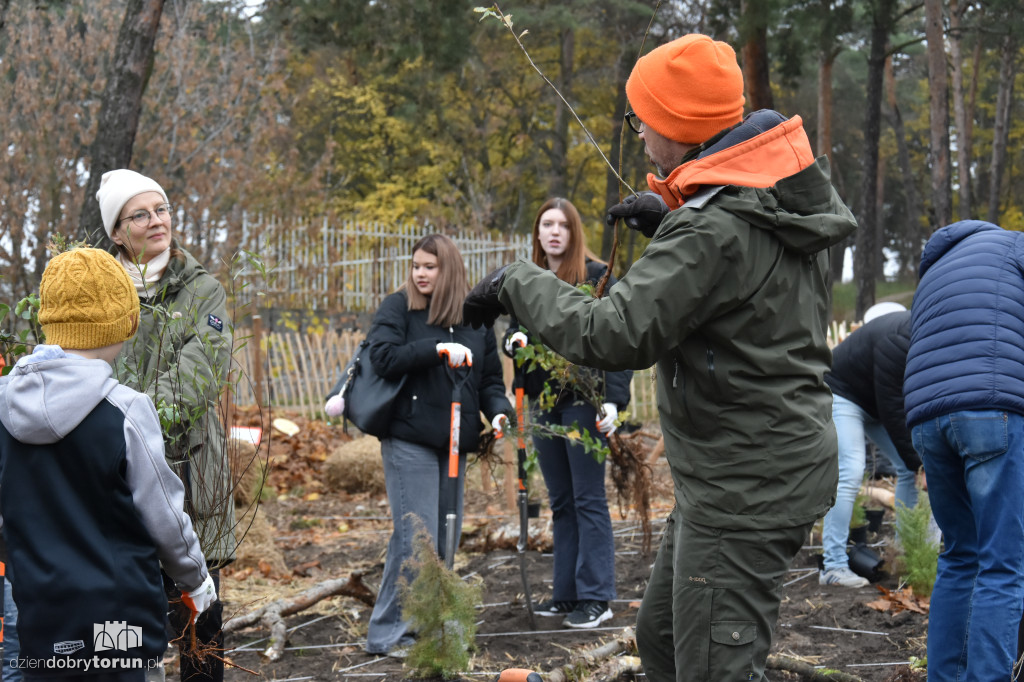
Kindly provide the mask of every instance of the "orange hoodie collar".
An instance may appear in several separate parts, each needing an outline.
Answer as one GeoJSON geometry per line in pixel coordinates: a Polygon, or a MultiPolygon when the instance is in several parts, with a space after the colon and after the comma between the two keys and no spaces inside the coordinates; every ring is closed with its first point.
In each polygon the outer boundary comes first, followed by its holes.
{"type": "Polygon", "coordinates": [[[794,117],[748,140],[701,158],[680,165],[664,180],[651,173],[647,176],[649,188],[661,195],[671,209],[677,209],[702,186],[730,185],[762,188],[772,186],[781,179],[797,173],[813,163],[814,157],[800,117],[794,117]]]}

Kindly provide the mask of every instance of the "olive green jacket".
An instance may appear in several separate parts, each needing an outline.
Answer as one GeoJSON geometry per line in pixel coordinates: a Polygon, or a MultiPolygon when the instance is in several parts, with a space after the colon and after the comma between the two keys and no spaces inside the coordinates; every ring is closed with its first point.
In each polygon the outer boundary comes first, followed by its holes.
{"type": "Polygon", "coordinates": [[[526,261],[513,264],[503,277],[498,298],[521,323],[569,361],[608,370],[641,369],[657,362],[658,402],[666,454],[674,480],[676,501],[687,521],[715,527],[741,529],[795,527],[823,515],[835,499],[838,472],[836,435],[831,419],[831,393],[822,379],[832,360],[825,336],[830,315],[828,248],[855,230],[855,221],[830,184],[828,161],[824,158],[769,188],[705,187],[665,217],[645,252],[603,299],[594,299],[526,261]]]}
{"type": "Polygon", "coordinates": [[[114,368],[120,381],[149,395],[156,404],[165,425],[165,453],[169,464],[186,485],[186,510],[192,518],[207,560],[226,561],[234,558],[234,514],[232,484],[220,398],[228,377],[231,362],[232,330],[227,314],[225,289],[189,254],[174,243],[181,256],[173,256],[160,280],[152,286],[149,295],[140,295],[141,311],[139,328],[134,338],[126,342],[114,368]],[[168,418],[174,423],[166,428],[168,418]]]}

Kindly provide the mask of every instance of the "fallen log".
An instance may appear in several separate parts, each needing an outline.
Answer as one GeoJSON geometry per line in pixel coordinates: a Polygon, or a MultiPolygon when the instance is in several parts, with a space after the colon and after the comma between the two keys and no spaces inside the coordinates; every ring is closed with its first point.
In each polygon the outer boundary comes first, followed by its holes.
{"type": "Polygon", "coordinates": [[[284,618],[306,609],[324,599],[340,595],[352,597],[370,606],[374,606],[375,594],[362,583],[363,572],[354,572],[346,579],[332,579],[321,582],[296,595],[276,600],[250,613],[233,618],[224,623],[222,629],[225,633],[235,631],[259,623],[269,630],[269,645],[263,654],[271,661],[277,661],[282,655],[286,640],[286,629],[284,618]]]}
{"type": "MultiPolygon", "coordinates": [[[[590,674],[580,674],[580,667],[589,668],[600,665],[606,660],[619,653],[636,651],[635,636],[633,628],[625,628],[619,637],[602,645],[583,650],[566,664],[548,673],[544,676],[547,682],[567,682],[571,680],[587,680],[592,679],[590,674]]],[[[611,680],[616,678],[605,676],[612,673],[612,668],[617,666],[609,666],[607,671],[599,677],[594,677],[595,680],[611,680]]],[[[639,661],[629,660],[627,666],[637,665],[639,661]]],[[[630,655],[630,659],[636,658],[630,655]]]]}
{"type": "Polygon", "coordinates": [[[864,485],[861,490],[861,494],[889,508],[895,508],[895,499],[894,492],[880,487],[869,485],[864,485]]]}
{"type": "Polygon", "coordinates": [[[839,671],[831,670],[827,672],[817,669],[812,665],[792,657],[779,655],[769,655],[767,660],[766,669],[781,670],[796,673],[813,682],[865,682],[862,678],[839,671]]]}
{"type": "MultiPolygon", "coordinates": [[[[505,550],[516,551],[520,533],[519,520],[492,527],[486,523],[472,532],[464,534],[459,549],[460,551],[485,553],[496,550],[505,550]]],[[[527,550],[545,552],[550,552],[553,548],[553,536],[550,522],[536,521],[529,523],[528,529],[527,550]]]]}

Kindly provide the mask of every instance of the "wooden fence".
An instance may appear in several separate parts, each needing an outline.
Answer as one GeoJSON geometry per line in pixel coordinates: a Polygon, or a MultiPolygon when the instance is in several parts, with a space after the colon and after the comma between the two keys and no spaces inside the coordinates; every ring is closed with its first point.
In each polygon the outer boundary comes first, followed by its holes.
{"type": "MultiPolygon", "coordinates": [[[[264,221],[245,218],[241,248],[256,254],[264,261],[271,275],[269,283],[252,272],[241,275],[244,286],[235,286],[236,296],[240,305],[256,303],[255,296],[259,296],[258,306],[326,311],[367,312],[377,310],[382,299],[405,281],[409,270],[412,248],[419,239],[438,230],[430,225],[410,223],[398,225],[347,221],[334,225],[327,220],[284,225],[274,220],[264,221]]],[[[459,230],[446,232],[460,249],[471,285],[497,267],[530,254],[532,236],[523,234],[503,235],[459,230]]]]}
{"type": "MultiPolygon", "coordinates": [[[[240,406],[257,404],[295,410],[310,418],[321,416],[324,398],[340,377],[352,354],[365,334],[360,331],[326,332],[321,334],[282,331],[264,332],[255,317],[253,329],[236,329],[236,338],[245,340],[235,354],[235,382],[233,388],[234,402],[240,406]]],[[[629,411],[635,420],[646,422],[657,420],[656,396],[652,369],[634,372],[631,388],[632,396],[629,411]]],[[[502,354],[507,388],[511,384],[512,362],[502,354]]]]}

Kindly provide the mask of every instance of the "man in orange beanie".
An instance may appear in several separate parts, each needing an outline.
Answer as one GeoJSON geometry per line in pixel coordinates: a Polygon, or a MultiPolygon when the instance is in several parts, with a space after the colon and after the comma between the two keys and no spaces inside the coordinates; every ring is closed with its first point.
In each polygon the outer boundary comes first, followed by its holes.
{"type": "Polygon", "coordinates": [[[823,379],[832,359],[825,335],[830,314],[828,249],[855,230],[855,221],[830,184],[827,157],[814,158],[800,119],[762,110],[743,117],[742,75],[732,47],[703,35],[687,35],[653,50],[637,62],[625,88],[633,110],[625,115],[659,173],[648,177],[651,190],[608,209],[611,216],[652,238],[643,255],[604,298],[595,300],[541,268],[521,260],[489,275],[467,296],[463,319],[472,324],[490,324],[503,310],[511,313],[537,338],[573,363],[607,370],[642,369],[656,362],[660,419],[676,498],[637,619],[637,643],[646,674],[652,682],[762,680],[778,612],[780,584],[815,520],[825,514],[837,494],[837,439],[831,420],[831,395],[823,379]]]}

